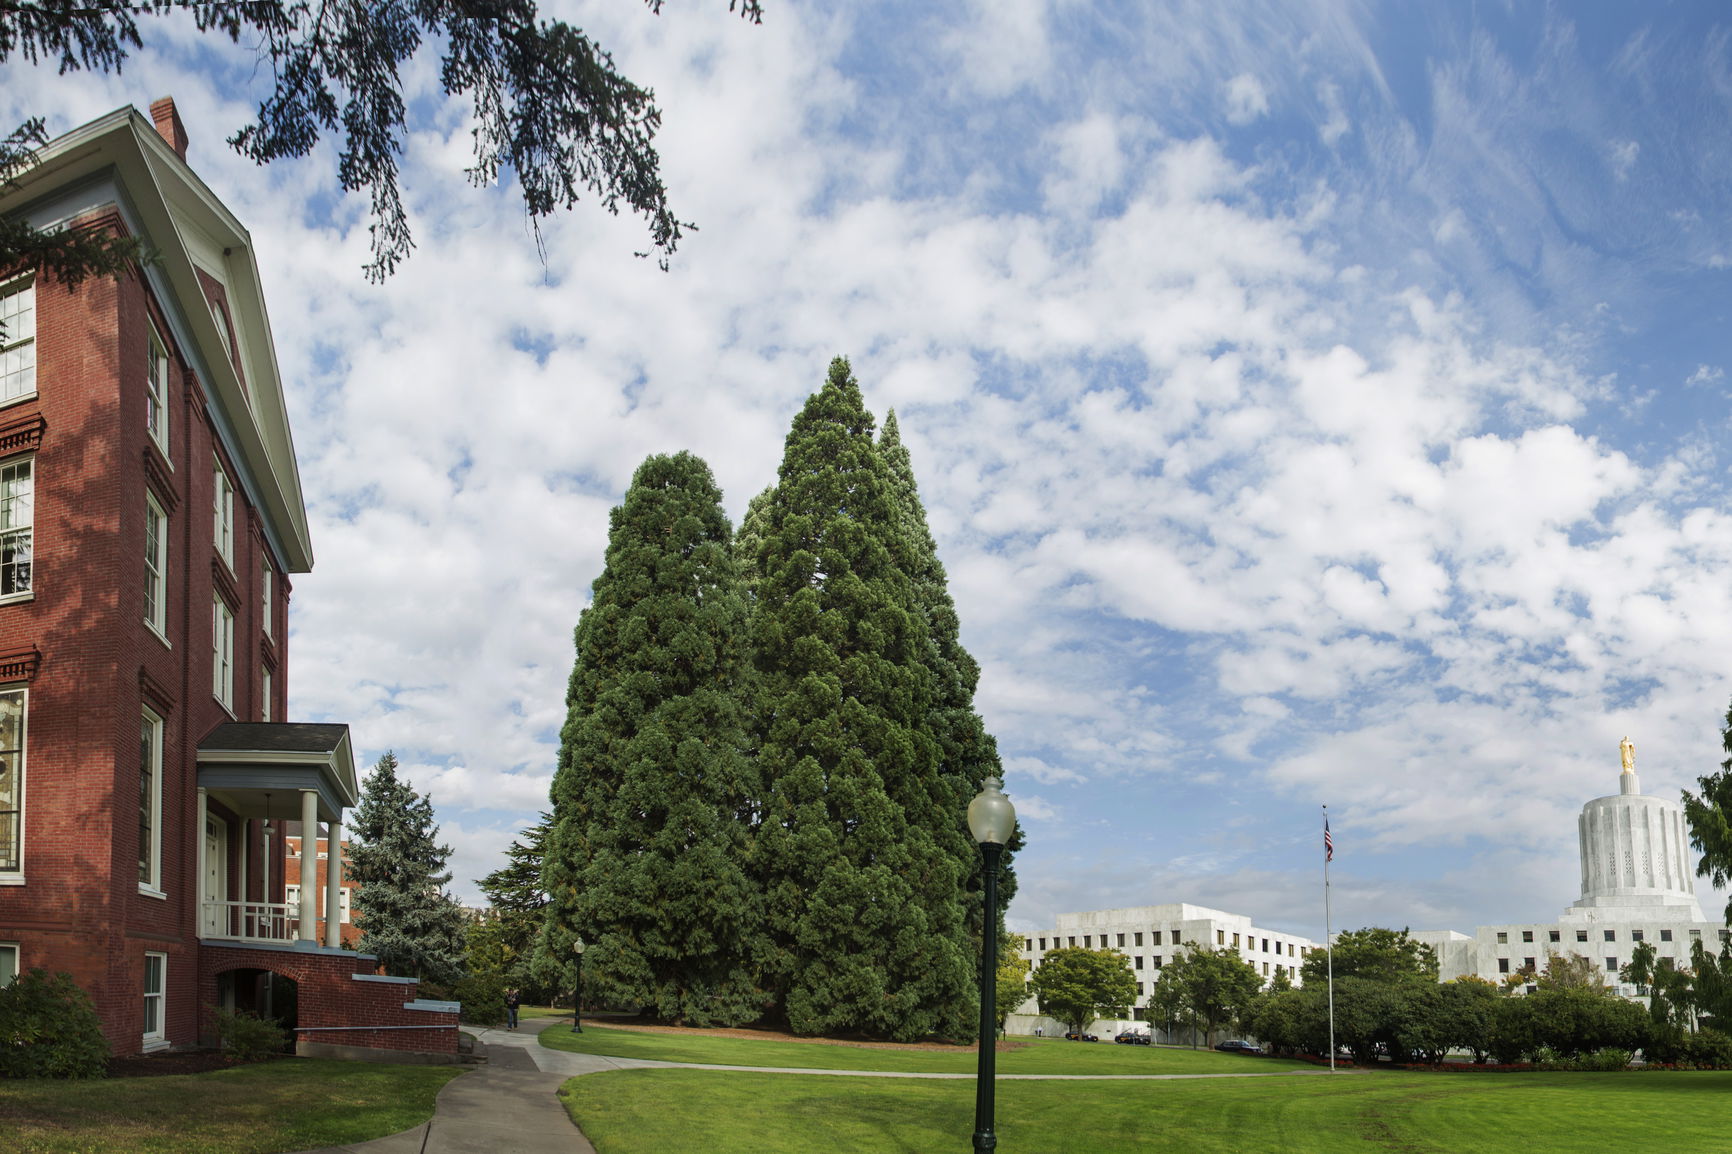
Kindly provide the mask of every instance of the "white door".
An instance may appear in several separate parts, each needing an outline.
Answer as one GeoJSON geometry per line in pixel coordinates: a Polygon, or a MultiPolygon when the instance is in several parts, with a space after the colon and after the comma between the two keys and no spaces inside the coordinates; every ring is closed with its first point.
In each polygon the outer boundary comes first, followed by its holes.
{"type": "Polygon", "coordinates": [[[203,883],[203,934],[211,937],[228,931],[226,913],[219,903],[227,901],[227,845],[226,826],[219,818],[207,817],[206,830],[205,877],[203,883]]]}

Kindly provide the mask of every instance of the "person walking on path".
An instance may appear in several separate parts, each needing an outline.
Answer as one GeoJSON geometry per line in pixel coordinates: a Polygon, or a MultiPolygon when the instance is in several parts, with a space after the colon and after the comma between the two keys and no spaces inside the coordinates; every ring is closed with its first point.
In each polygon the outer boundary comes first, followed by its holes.
{"type": "Polygon", "coordinates": [[[504,997],[504,1003],[507,1014],[508,1029],[515,1031],[518,1027],[518,1020],[520,1000],[518,990],[514,987],[506,990],[504,997]]]}

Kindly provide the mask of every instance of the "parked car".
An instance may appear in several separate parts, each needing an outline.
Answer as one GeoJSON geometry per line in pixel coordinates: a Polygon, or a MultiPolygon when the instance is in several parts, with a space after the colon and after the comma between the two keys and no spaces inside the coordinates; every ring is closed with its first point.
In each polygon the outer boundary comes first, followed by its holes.
{"type": "Polygon", "coordinates": [[[1089,1042],[1099,1042],[1099,1037],[1093,1034],[1072,1032],[1067,1032],[1064,1037],[1068,1040],[1075,1040],[1089,1042]]]}
{"type": "Polygon", "coordinates": [[[1227,1040],[1215,1045],[1214,1049],[1223,1052],[1253,1055],[1264,1055],[1263,1049],[1249,1042],[1242,1040],[1227,1040]]]}
{"type": "Polygon", "coordinates": [[[1116,1035],[1114,1040],[1116,1044],[1151,1045],[1152,1039],[1148,1033],[1127,1030],[1116,1035]]]}

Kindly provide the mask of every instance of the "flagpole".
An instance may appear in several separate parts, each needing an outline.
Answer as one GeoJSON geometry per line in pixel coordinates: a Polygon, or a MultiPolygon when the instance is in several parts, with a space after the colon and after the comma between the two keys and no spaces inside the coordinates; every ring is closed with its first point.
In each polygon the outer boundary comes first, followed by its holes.
{"type": "Polygon", "coordinates": [[[1336,1065],[1336,1053],[1333,990],[1332,935],[1330,899],[1329,865],[1332,859],[1332,839],[1329,829],[1327,808],[1325,804],[1323,808],[1325,841],[1324,881],[1325,895],[1325,938],[1327,969],[1329,1031],[1329,1068],[1334,1073],[1336,1065]]]}

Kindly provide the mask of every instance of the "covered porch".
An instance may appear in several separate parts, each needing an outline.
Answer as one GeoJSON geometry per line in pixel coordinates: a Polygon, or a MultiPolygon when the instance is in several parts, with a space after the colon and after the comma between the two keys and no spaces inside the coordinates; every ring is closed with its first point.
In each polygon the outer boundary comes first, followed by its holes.
{"type": "Polygon", "coordinates": [[[214,730],[198,745],[197,829],[204,832],[197,845],[200,878],[199,937],[210,941],[294,943],[340,947],[341,842],[344,813],[358,802],[358,787],[347,725],[299,723],[227,723],[214,730]],[[299,877],[305,880],[294,903],[284,901],[284,824],[300,823],[299,877]],[[331,852],[323,888],[316,885],[319,824],[324,823],[331,852]]]}

